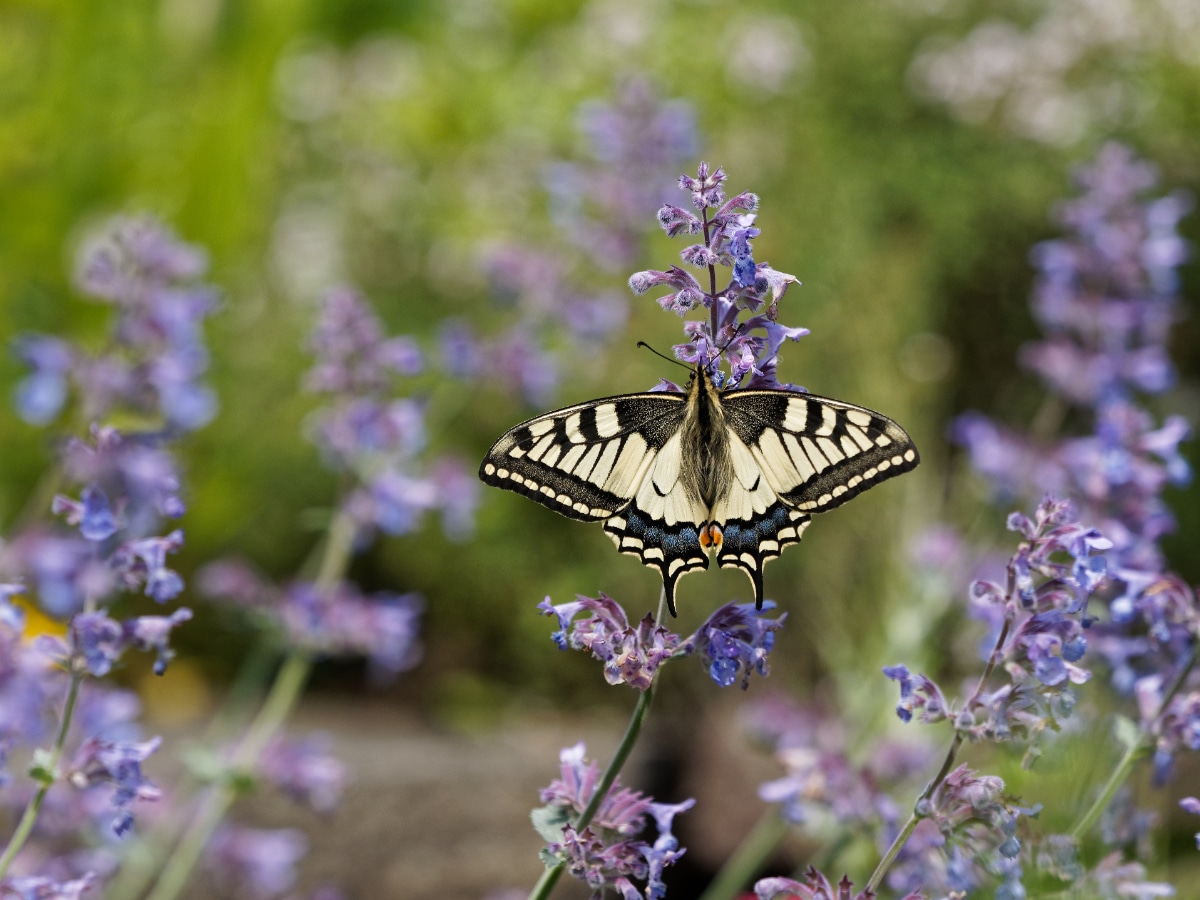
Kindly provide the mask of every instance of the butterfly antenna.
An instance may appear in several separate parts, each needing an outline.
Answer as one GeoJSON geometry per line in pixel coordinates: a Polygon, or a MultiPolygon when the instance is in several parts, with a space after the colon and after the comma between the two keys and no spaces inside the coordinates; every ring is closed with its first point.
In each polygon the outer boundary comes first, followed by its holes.
{"type": "Polygon", "coordinates": [[[658,351],[644,341],[638,341],[636,346],[642,349],[646,349],[663,359],[669,362],[673,363],[691,371],[691,367],[677,359],[666,355],[658,351]]]}

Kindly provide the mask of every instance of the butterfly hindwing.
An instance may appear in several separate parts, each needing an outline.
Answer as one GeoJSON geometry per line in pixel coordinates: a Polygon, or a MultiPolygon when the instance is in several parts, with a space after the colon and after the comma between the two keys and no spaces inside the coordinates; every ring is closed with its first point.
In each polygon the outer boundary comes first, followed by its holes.
{"type": "Polygon", "coordinates": [[[799,392],[749,390],[728,392],[722,399],[728,425],[744,442],[784,505],[801,512],[815,513],[834,508],[881,481],[915,468],[919,462],[918,452],[906,432],[892,420],[871,410],[840,401],[799,392]]]}
{"type": "Polygon", "coordinates": [[[483,460],[479,474],[485,483],[520,493],[568,517],[590,522],[606,520],[630,504],[663,445],[678,431],[686,402],[678,394],[648,393],[626,395],[583,403],[538,416],[512,428],[497,440],[483,460]]]}
{"type": "Polygon", "coordinates": [[[708,509],[702,502],[689,496],[681,479],[682,468],[689,463],[683,457],[680,432],[676,431],[658,453],[642,480],[633,502],[625,509],[605,522],[604,529],[622,553],[637,556],[644,564],[658,569],[662,576],[668,608],[675,614],[674,593],[677,580],[689,571],[708,568],[709,560],[700,540],[701,529],[708,519],[708,509]]]}
{"type": "Polygon", "coordinates": [[[752,582],[756,604],[760,609],[763,596],[762,570],[766,562],[780,555],[782,548],[799,541],[810,520],[810,515],[791,508],[780,500],[772,482],[752,452],[732,428],[729,437],[730,456],[733,468],[733,479],[725,496],[717,503],[712,512],[712,519],[719,533],[717,561],[722,568],[736,567],[744,570],[752,582]]]}

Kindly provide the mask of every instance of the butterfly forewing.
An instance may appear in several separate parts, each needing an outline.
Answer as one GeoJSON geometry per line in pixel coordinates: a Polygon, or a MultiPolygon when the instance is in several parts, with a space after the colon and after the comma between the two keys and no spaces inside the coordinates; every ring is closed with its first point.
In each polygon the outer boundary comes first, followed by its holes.
{"type": "Polygon", "coordinates": [[[626,507],[636,495],[659,450],[678,431],[686,403],[680,394],[649,393],[623,396],[588,402],[535,417],[507,431],[490,449],[481,466],[479,476],[485,483],[521,493],[564,515],[584,521],[603,521],[626,507]]]}
{"type": "Polygon", "coordinates": [[[791,391],[733,391],[722,398],[728,425],[747,445],[759,467],[784,504],[801,512],[815,513],[834,508],[881,481],[915,468],[919,462],[918,452],[906,432],[893,421],[869,409],[823,397],[791,391]]]}

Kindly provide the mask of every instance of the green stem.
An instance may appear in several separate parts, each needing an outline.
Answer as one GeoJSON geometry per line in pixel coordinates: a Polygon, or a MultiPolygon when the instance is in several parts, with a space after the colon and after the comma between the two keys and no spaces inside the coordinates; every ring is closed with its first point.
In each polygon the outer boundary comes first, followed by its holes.
{"type": "MultiPolygon", "coordinates": [[[[299,648],[289,651],[265,700],[231,758],[226,779],[213,787],[203,800],[163,868],[147,900],[174,900],[184,889],[205,848],[240,792],[241,777],[253,772],[263,751],[281,728],[298,701],[312,668],[313,660],[308,650],[299,648]]],[[[344,576],[351,554],[355,530],[354,522],[342,511],[331,524],[315,583],[317,592],[329,591],[344,576]]]]}
{"type": "Polygon", "coordinates": [[[1113,797],[1127,779],[1136,761],[1145,755],[1148,749],[1148,741],[1156,724],[1171,701],[1183,686],[1197,660],[1197,647],[1193,646],[1171,685],[1165,693],[1157,711],[1154,716],[1143,722],[1135,739],[1130,744],[1100,793],[1085,813],[1080,817],[1069,831],[1069,835],[1078,842],[1085,835],[1108,806],[1113,797]]]}
{"type": "Polygon", "coordinates": [[[81,682],[83,677],[81,673],[73,673],[67,695],[63,714],[47,768],[47,777],[42,783],[26,808],[0,859],[0,881],[4,878],[10,865],[23,847],[33,829],[46,795],[50,787],[59,777],[58,768],[75,708],[81,682]]]}
{"type": "Polygon", "coordinates": [[[788,825],[779,814],[776,808],[770,806],[719,871],[716,877],[701,896],[701,900],[724,900],[734,897],[748,885],[765,860],[778,846],[788,831],[788,825]]]}
{"type": "MultiPolygon", "coordinates": [[[[635,745],[651,705],[657,682],[656,678],[639,697],[625,733],[613,757],[597,785],[590,801],[574,824],[575,831],[581,831],[589,825],[601,805],[635,745]]],[[[528,900],[546,900],[565,869],[567,863],[562,862],[546,870],[529,895],[528,900]]]]}
{"type": "MultiPolygon", "coordinates": [[[[926,816],[921,810],[952,771],[964,739],[963,733],[956,729],[954,737],[938,772],[919,795],[909,818],[880,861],[867,883],[865,891],[876,892],[886,874],[919,823],[926,816]]],[[[1011,612],[1005,617],[1001,631],[973,693],[963,708],[970,711],[984,690],[1002,656],[1005,644],[1013,622],[1013,616],[1011,612]]],[[[1010,571],[1008,591],[1010,601],[1013,588],[1010,571]]]]}
{"type": "Polygon", "coordinates": [[[231,777],[214,787],[204,800],[163,869],[147,900],[172,900],[181,893],[205,848],[239,793],[238,775],[253,771],[262,752],[287,718],[299,697],[312,666],[311,658],[306,651],[293,650],[285,660],[267,698],[243,740],[234,754],[229,767],[231,777]]]}

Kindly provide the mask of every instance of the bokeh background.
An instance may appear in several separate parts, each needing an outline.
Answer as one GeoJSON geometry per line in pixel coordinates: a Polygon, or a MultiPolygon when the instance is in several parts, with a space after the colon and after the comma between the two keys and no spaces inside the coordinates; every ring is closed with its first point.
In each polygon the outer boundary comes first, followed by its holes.
{"type": "MultiPolygon", "coordinates": [[[[412,334],[436,357],[447,319],[467,323],[483,336],[512,328],[532,302],[554,305],[556,292],[608,297],[621,326],[585,353],[542,322],[548,354],[540,381],[519,391],[503,373],[462,382],[446,376],[419,386],[435,405],[433,447],[474,464],[503,429],[548,406],[649,387],[673,368],[633,346],[640,339],[664,350],[680,340],[680,320],[624,287],[631,271],[669,265],[680,248],[656,231],[653,215],[675,176],[703,159],[725,166],[731,188],[761,195],[756,255],[805,283],[787,294],[782,320],[813,332],[783,352],[780,379],[883,411],[906,426],[922,450],[923,467],[838,511],[767,570],[767,590],[788,613],[768,687],[841,711],[861,740],[896,725],[878,668],[917,653],[954,673],[960,616],[922,596],[928,581],[912,574],[906,547],[924,527],[946,520],[982,538],[1002,532],[1003,516],[945,438],[949,420],[969,408],[1021,425],[1033,414],[1041,389],[1015,366],[1018,346],[1031,337],[1029,246],[1055,233],[1048,212],[1070,189],[1070,170],[1115,137],[1158,165],[1164,188],[1200,189],[1200,7],[1186,0],[816,0],[804,4],[694,0],[362,0],[350,4],[310,0],[8,0],[0,5],[0,337],[35,331],[99,340],[107,311],[81,299],[71,279],[80,236],[115,212],[150,211],[207,251],[224,306],[207,328],[221,414],[181,448],[190,504],[181,572],[232,552],[285,579],[309,556],[338,485],[303,434],[316,400],[300,389],[318,298],[333,284],[359,287],[393,332],[412,334]],[[590,124],[599,104],[619,105],[632,96],[667,104],[692,146],[630,223],[620,256],[580,239],[569,201],[571,179],[609,164],[590,124]],[[507,282],[497,258],[512,247],[553,260],[550,274],[507,282]]],[[[614,745],[633,696],[603,683],[596,662],[555,650],[535,603],[604,590],[636,612],[657,602],[657,575],[616,554],[599,529],[568,523],[515,495],[483,492],[473,531],[448,538],[435,519],[418,533],[381,542],[353,568],[362,586],[424,594],[423,664],[386,689],[368,686],[361,665],[328,662],[318,670],[300,720],[331,730],[358,777],[334,823],[303,820],[314,846],[302,882],[341,881],[351,896],[481,897],[489,886],[529,885],[541,868],[525,813],[556,769],[556,748],[586,737],[598,757],[614,745]]],[[[774,773],[738,732],[741,692],[719,690],[697,665],[669,677],[631,780],[673,798],[698,795],[678,896],[690,896],[759,816],[755,782],[774,773]]],[[[144,690],[150,724],[187,733],[211,715],[250,644],[238,617],[187,596],[198,615],[175,639],[182,656],[160,683],[132,664],[121,677],[144,690]]],[[[17,518],[59,437],[21,422],[6,403],[0,410],[0,531],[17,518]]],[[[1106,764],[1095,735],[1078,737],[1048,774],[1023,776],[1002,753],[976,756],[1048,806],[1070,804],[1106,764]]],[[[709,572],[683,581],[679,631],[688,633],[718,604],[747,595],[740,572],[709,572]]],[[[1180,884],[1200,884],[1188,826],[1146,787],[1138,798],[1172,819],[1153,866],[1180,884]]],[[[1181,384],[1159,407],[1200,422],[1198,326],[1188,318],[1174,332],[1181,384]]],[[[1200,505],[1195,487],[1170,497],[1182,527],[1167,545],[1173,568],[1200,582],[1200,505]]],[[[1182,270],[1184,305],[1193,304],[1200,281],[1194,262],[1182,270]]],[[[295,822],[295,815],[248,802],[247,816],[295,822]]],[[[23,374],[15,358],[1,357],[5,391],[23,374]]],[[[1181,228],[1194,243],[1200,232],[1194,215],[1181,228]]]]}

